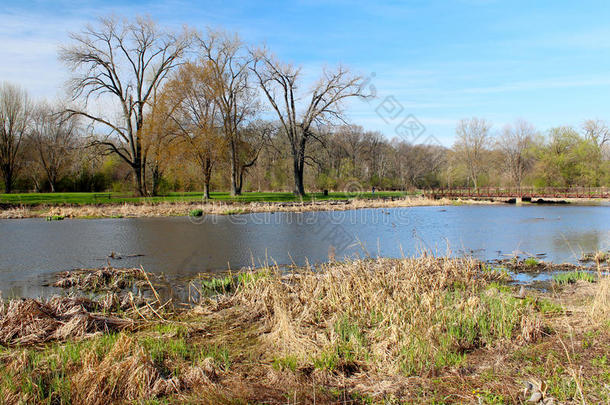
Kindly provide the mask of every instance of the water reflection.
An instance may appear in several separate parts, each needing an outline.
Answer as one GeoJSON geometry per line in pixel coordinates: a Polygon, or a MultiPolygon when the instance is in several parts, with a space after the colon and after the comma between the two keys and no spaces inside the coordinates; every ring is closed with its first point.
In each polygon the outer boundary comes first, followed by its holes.
{"type": "Polygon", "coordinates": [[[33,219],[0,221],[0,290],[17,295],[38,295],[42,284],[53,272],[78,267],[99,267],[109,263],[116,266],[143,266],[147,271],[163,272],[170,278],[183,278],[201,272],[211,272],[268,262],[303,265],[308,260],[315,263],[327,260],[330,249],[338,258],[377,255],[397,257],[414,255],[423,249],[444,255],[449,248],[454,255],[471,254],[483,259],[502,258],[516,253],[538,255],[553,262],[576,261],[585,252],[608,249],[610,244],[610,207],[548,206],[447,206],[327,212],[259,214],[228,216],[208,216],[195,223],[186,217],[160,218],[47,221],[33,219]],[[107,257],[113,251],[123,256],[139,254],[143,256],[117,260],[107,257]]]}

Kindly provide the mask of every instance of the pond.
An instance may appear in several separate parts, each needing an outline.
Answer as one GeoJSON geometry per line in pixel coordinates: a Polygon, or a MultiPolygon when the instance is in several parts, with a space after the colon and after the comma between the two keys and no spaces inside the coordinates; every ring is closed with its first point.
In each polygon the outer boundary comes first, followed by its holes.
{"type": "Polygon", "coordinates": [[[267,213],[225,216],[184,217],[47,221],[39,219],[0,220],[0,289],[4,297],[21,296],[37,296],[47,293],[48,287],[43,287],[55,272],[75,268],[101,267],[108,263],[117,267],[142,266],[148,271],[165,273],[169,279],[184,279],[201,272],[217,272],[252,265],[258,266],[267,262],[281,265],[319,263],[333,256],[339,259],[346,257],[381,256],[397,257],[416,255],[423,250],[437,254],[472,255],[487,260],[509,257],[514,254],[537,255],[544,260],[555,262],[576,262],[582,253],[608,249],[610,244],[610,206],[472,206],[420,207],[301,213],[267,213]]]}

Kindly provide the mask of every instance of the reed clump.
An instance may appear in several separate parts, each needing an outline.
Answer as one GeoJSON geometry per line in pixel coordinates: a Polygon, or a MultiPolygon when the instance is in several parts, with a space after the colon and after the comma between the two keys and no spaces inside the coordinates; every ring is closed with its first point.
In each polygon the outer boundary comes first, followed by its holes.
{"type": "MultiPolygon", "coordinates": [[[[99,205],[23,207],[0,210],[0,219],[37,217],[41,218],[52,217],[75,218],[118,218],[139,217],[190,216],[215,215],[228,215],[254,213],[283,212],[333,211],[372,208],[385,208],[450,205],[455,204],[454,200],[444,198],[438,200],[420,197],[407,197],[390,200],[360,199],[329,201],[281,202],[228,202],[220,201],[198,202],[152,202],[99,205]]],[[[472,200],[460,200],[460,204],[486,205],[495,203],[490,201],[472,200]]]]}
{"type": "Polygon", "coordinates": [[[212,389],[219,370],[210,357],[204,357],[192,348],[185,352],[179,351],[182,347],[171,340],[159,339],[158,349],[152,350],[143,338],[122,333],[110,333],[86,340],[61,345],[54,344],[41,348],[25,348],[0,356],[4,371],[0,377],[0,396],[5,404],[22,403],[102,404],[154,400],[161,397],[166,397],[208,385],[212,389]]]}
{"type": "Polygon", "coordinates": [[[583,262],[589,262],[604,263],[610,261],[610,252],[599,250],[600,251],[589,253],[584,253],[582,254],[580,259],[579,260],[583,262]]]}
{"type": "Polygon", "coordinates": [[[98,269],[79,269],[58,273],[56,276],[56,280],[53,284],[54,287],[65,288],[74,288],[82,291],[91,292],[96,292],[112,290],[115,291],[128,288],[139,282],[145,283],[153,275],[149,273],[145,273],[141,268],[122,268],[107,267],[98,269]]]}
{"type": "Polygon", "coordinates": [[[610,329],[610,276],[603,276],[599,275],[597,284],[598,285],[589,310],[592,317],[593,318],[606,324],[607,328],[610,329]]]}
{"type": "Polygon", "coordinates": [[[432,372],[461,364],[468,352],[504,340],[521,339],[522,325],[528,325],[527,340],[540,335],[539,331],[531,331],[531,325],[541,329],[541,323],[525,321],[536,317],[535,308],[530,302],[513,297],[511,293],[494,282],[502,273],[483,271],[480,263],[472,259],[437,258],[424,256],[416,259],[379,259],[327,264],[317,271],[308,270],[285,277],[278,275],[257,279],[242,285],[229,300],[248,319],[264,323],[264,343],[279,356],[295,356],[300,366],[311,366],[318,369],[363,371],[372,370],[390,375],[396,374],[413,375],[432,372]]]}
{"type": "MultiPolygon", "coordinates": [[[[119,301],[117,293],[108,293],[104,299],[64,305],[64,313],[70,313],[70,305],[80,306],[90,313],[113,314],[132,321],[136,327],[75,333],[61,340],[52,329],[31,328],[42,332],[25,334],[26,339],[9,339],[0,353],[0,397],[7,403],[335,403],[522,403],[537,394],[542,401],[605,403],[609,399],[606,387],[610,365],[607,360],[610,318],[610,278],[599,274],[597,283],[577,283],[550,293],[523,290],[506,283],[506,271],[494,269],[470,258],[424,257],[403,259],[369,259],[330,263],[296,270],[288,274],[275,267],[231,273],[221,278],[194,280],[200,295],[199,305],[172,312],[159,300],[139,303],[119,301]],[[524,382],[531,388],[524,397],[524,382]]],[[[27,329],[27,314],[38,314],[30,303],[20,311],[22,318],[8,323],[16,330],[27,329]]],[[[3,306],[0,317],[4,322],[8,308],[3,306]]]]}
{"type": "Polygon", "coordinates": [[[3,301],[0,305],[0,343],[7,346],[14,345],[25,345],[38,344],[55,340],[65,340],[69,338],[84,338],[99,333],[122,330],[132,327],[134,324],[132,320],[112,316],[99,312],[104,309],[98,302],[83,298],[55,297],[46,301],[32,299],[3,301]]]}

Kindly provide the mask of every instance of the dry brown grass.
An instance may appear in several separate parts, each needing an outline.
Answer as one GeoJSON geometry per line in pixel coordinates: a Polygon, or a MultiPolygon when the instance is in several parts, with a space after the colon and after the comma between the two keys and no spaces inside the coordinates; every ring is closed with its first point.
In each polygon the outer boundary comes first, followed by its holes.
{"type": "Polygon", "coordinates": [[[508,300],[496,289],[484,290],[484,285],[500,275],[496,273],[483,273],[477,260],[424,257],[417,259],[394,260],[390,259],[366,260],[326,265],[319,272],[304,271],[286,279],[275,276],[261,278],[251,283],[244,284],[230,300],[249,319],[263,320],[266,331],[262,341],[279,356],[296,356],[300,364],[313,364],[325,368],[349,368],[360,371],[372,370],[390,375],[401,373],[411,374],[430,372],[459,364],[463,352],[501,340],[516,336],[523,317],[529,313],[528,309],[508,300]],[[507,315],[498,311],[512,311],[507,315]]]}
{"type": "Polygon", "coordinates": [[[32,299],[3,301],[0,307],[0,342],[4,345],[22,345],[37,344],[54,340],[64,340],[70,338],[83,338],[99,333],[126,329],[133,326],[133,321],[92,312],[101,309],[96,302],[83,298],[62,298],[56,297],[44,302],[32,299]]]}
{"type": "Polygon", "coordinates": [[[94,351],[88,351],[83,356],[82,369],[72,377],[75,389],[73,393],[76,403],[99,404],[104,404],[119,400],[124,401],[132,401],[151,397],[155,391],[159,392],[166,387],[159,387],[162,383],[158,372],[147,353],[130,338],[123,334],[117,341],[107,355],[100,360],[94,351]]]}
{"type": "Polygon", "coordinates": [[[120,217],[149,217],[184,216],[194,209],[201,209],[204,214],[222,215],[232,213],[291,212],[322,211],[347,210],[356,209],[451,205],[452,204],[493,204],[488,201],[469,200],[431,199],[419,197],[407,197],[393,200],[356,199],[344,201],[326,201],[295,203],[258,202],[246,203],[211,202],[207,203],[198,202],[188,203],[181,202],[177,203],[152,203],[109,205],[91,205],[60,207],[33,208],[25,207],[0,210],[0,219],[23,218],[42,218],[56,216],[68,218],[75,218],[92,217],[97,218],[120,217]]]}
{"type": "Polygon", "coordinates": [[[72,393],[73,402],[100,405],[117,401],[121,402],[132,401],[168,396],[190,390],[196,386],[214,386],[212,381],[215,377],[215,368],[207,358],[199,366],[188,366],[178,375],[163,375],[162,371],[154,362],[149,352],[135,339],[126,335],[120,335],[118,339],[110,351],[101,360],[94,350],[88,350],[83,354],[82,367],[72,378],[72,383],[75,388],[72,393]]]}
{"type": "Polygon", "coordinates": [[[598,322],[610,323],[610,276],[600,276],[598,279],[596,291],[589,310],[592,319],[598,322]]]}
{"type": "Polygon", "coordinates": [[[105,267],[98,269],[77,269],[59,273],[56,276],[56,280],[53,284],[54,287],[65,288],[74,288],[85,291],[120,290],[131,286],[138,281],[146,283],[147,277],[152,277],[152,274],[147,274],[140,268],[123,268],[105,267]]]}
{"type": "Polygon", "coordinates": [[[329,264],[284,275],[275,269],[261,269],[237,278],[236,288],[221,296],[203,299],[200,306],[164,321],[159,318],[134,332],[98,335],[90,340],[42,345],[42,351],[27,348],[27,356],[17,348],[0,356],[6,377],[0,376],[0,393],[7,403],[95,403],[165,401],[169,403],[354,403],[524,403],[524,382],[539,383],[542,399],[555,398],[555,403],[605,403],[610,396],[605,393],[604,379],[610,372],[607,356],[610,345],[609,323],[597,323],[608,308],[608,281],[584,284],[578,283],[548,294],[527,290],[523,297],[504,283],[502,273],[490,271],[475,260],[425,257],[411,259],[373,259],[329,264]],[[598,312],[595,323],[589,315],[592,307],[598,312]],[[55,381],[58,366],[62,377],[55,381]]]}
{"type": "Polygon", "coordinates": [[[32,209],[28,207],[19,207],[17,208],[0,209],[0,219],[19,219],[26,218],[39,217],[39,213],[32,209]]]}

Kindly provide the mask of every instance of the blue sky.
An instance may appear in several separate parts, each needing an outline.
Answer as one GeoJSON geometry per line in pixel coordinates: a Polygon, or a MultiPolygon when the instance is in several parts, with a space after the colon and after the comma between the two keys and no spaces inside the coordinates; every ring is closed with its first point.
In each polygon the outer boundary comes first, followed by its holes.
{"type": "Polygon", "coordinates": [[[382,2],[336,0],[283,2],[265,1],[131,1],[127,6],[118,1],[1,1],[0,9],[0,79],[20,84],[37,97],[54,97],[60,95],[68,73],[57,60],[57,47],[67,40],[67,31],[76,31],[97,16],[112,13],[123,15],[148,14],[162,24],[176,27],[185,24],[203,30],[206,26],[219,27],[239,32],[245,41],[254,44],[263,42],[281,58],[302,66],[308,77],[314,77],[324,67],[341,63],[370,78],[377,91],[378,98],[368,103],[357,101],[349,103],[349,120],[372,130],[380,130],[389,138],[395,136],[395,127],[404,116],[413,115],[444,145],[453,143],[455,124],[459,119],[475,116],[490,119],[496,130],[518,118],[529,120],[541,131],[557,125],[579,126],[587,118],[610,119],[610,2],[578,1],[495,1],[489,0],[382,2]],[[403,108],[395,120],[384,120],[375,110],[389,96],[403,108]]]}

